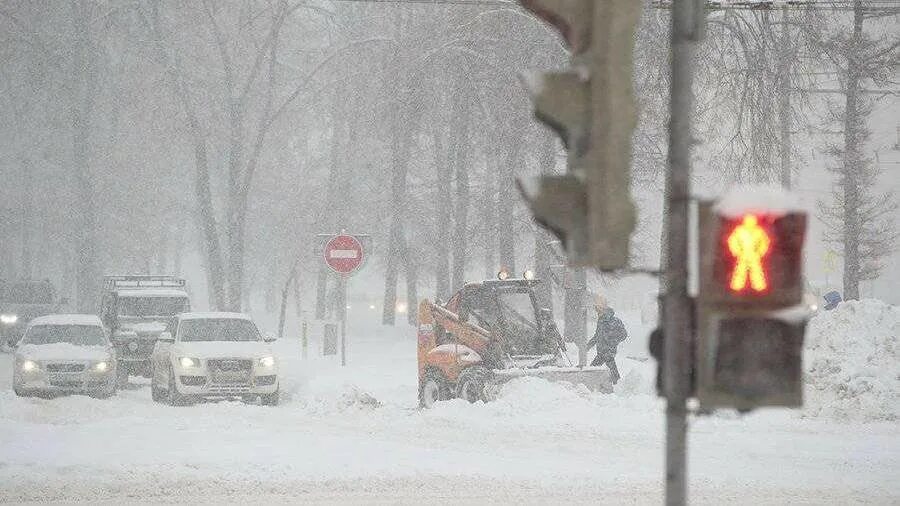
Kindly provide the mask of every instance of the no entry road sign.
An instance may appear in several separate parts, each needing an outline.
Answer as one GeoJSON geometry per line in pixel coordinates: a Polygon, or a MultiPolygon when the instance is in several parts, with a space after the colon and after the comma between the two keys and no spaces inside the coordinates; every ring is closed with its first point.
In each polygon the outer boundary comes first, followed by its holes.
{"type": "Polygon", "coordinates": [[[327,265],[336,272],[342,274],[350,274],[360,267],[364,258],[364,251],[362,245],[358,239],[351,235],[342,234],[333,237],[327,242],[324,248],[324,258],[327,265]]]}

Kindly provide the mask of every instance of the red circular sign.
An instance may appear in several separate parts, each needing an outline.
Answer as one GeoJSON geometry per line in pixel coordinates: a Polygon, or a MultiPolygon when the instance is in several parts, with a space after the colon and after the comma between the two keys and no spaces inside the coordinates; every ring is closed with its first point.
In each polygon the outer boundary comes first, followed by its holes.
{"type": "Polygon", "coordinates": [[[360,242],[356,237],[349,235],[339,235],[330,239],[326,244],[324,250],[324,258],[327,265],[337,273],[348,274],[358,269],[362,263],[364,258],[363,248],[360,242]]]}

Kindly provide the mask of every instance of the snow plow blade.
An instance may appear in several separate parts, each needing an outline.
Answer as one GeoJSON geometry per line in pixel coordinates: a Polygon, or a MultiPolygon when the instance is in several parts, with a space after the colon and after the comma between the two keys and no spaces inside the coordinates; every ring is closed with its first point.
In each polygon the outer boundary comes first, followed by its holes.
{"type": "Polygon", "coordinates": [[[613,393],[613,386],[609,371],[598,367],[548,367],[534,368],[518,368],[498,370],[494,370],[494,379],[497,384],[521,377],[538,377],[554,382],[563,382],[575,385],[583,385],[590,390],[605,393],[613,393]]]}

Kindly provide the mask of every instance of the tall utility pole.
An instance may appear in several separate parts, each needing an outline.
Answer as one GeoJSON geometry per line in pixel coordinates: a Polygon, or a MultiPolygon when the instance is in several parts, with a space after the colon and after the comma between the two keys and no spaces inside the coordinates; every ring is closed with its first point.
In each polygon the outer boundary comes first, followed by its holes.
{"type": "Polygon", "coordinates": [[[702,36],[705,13],[705,0],[674,0],[672,4],[670,112],[666,195],[669,213],[666,217],[667,239],[664,304],[662,314],[664,342],[664,390],[667,398],[666,417],[666,505],[685,505],[687,500],[686,473],[687,400],[690,393],[691,308],[688,291],[688,238],[690,187],[690,160],[693,66],[695,47],[702,36]]]}

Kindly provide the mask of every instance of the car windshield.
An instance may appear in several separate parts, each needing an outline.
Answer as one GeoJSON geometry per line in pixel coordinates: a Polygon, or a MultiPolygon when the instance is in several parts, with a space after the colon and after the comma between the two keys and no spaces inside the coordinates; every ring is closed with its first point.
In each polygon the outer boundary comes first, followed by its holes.
{"type": "Polygon", "coordinates": [[[41,345],[61,343],[67,343],[80,346],[101,346],[107,344],[106,337],[102,328],[94,325],[37,325],[30,328],[22,339],[21,344],[41,345]]]}
{"type": "Polygon", "coordinates": [[[120,297],[118,303],[118,314],[121,316],[134,316],[138,317],[159,316],[173,316],[189,309],[187,298],[181,297],[120,297]]]}
{"type": "Polygon", "coordinates": [[[179,339],[184,342],[213,341],[239,342],[246,341],[260,341],[260,335],[254,323],[248,320],[235,318],[204,318],[183,320],[179,327],[179,339]]]}
{"type": "Polygon", "coordinates": [[[0,298],[2,301],[20,304],[52,304],[54,297],[53,288],[49,283],[39,282],[29,282],[25,283],[15,283],[9,286],[0,293],[0,298]]]}
{"type": "Polygon", "coordinates": [[[499,307],[504,323],[504,350],[511,355],[537,355],[556,352],[552,343],[544,339],[535,320],[536,313],[530,292],[508,292],[499,294],[499,307]]]}
{"type": "Polygon", "coordinates": [[[508,292],[500,295],[500,307],[504,317],[507,322],[535,328],[537,327],[535,320],[535,311],[530,294],[526,292],[508,292]]]}

